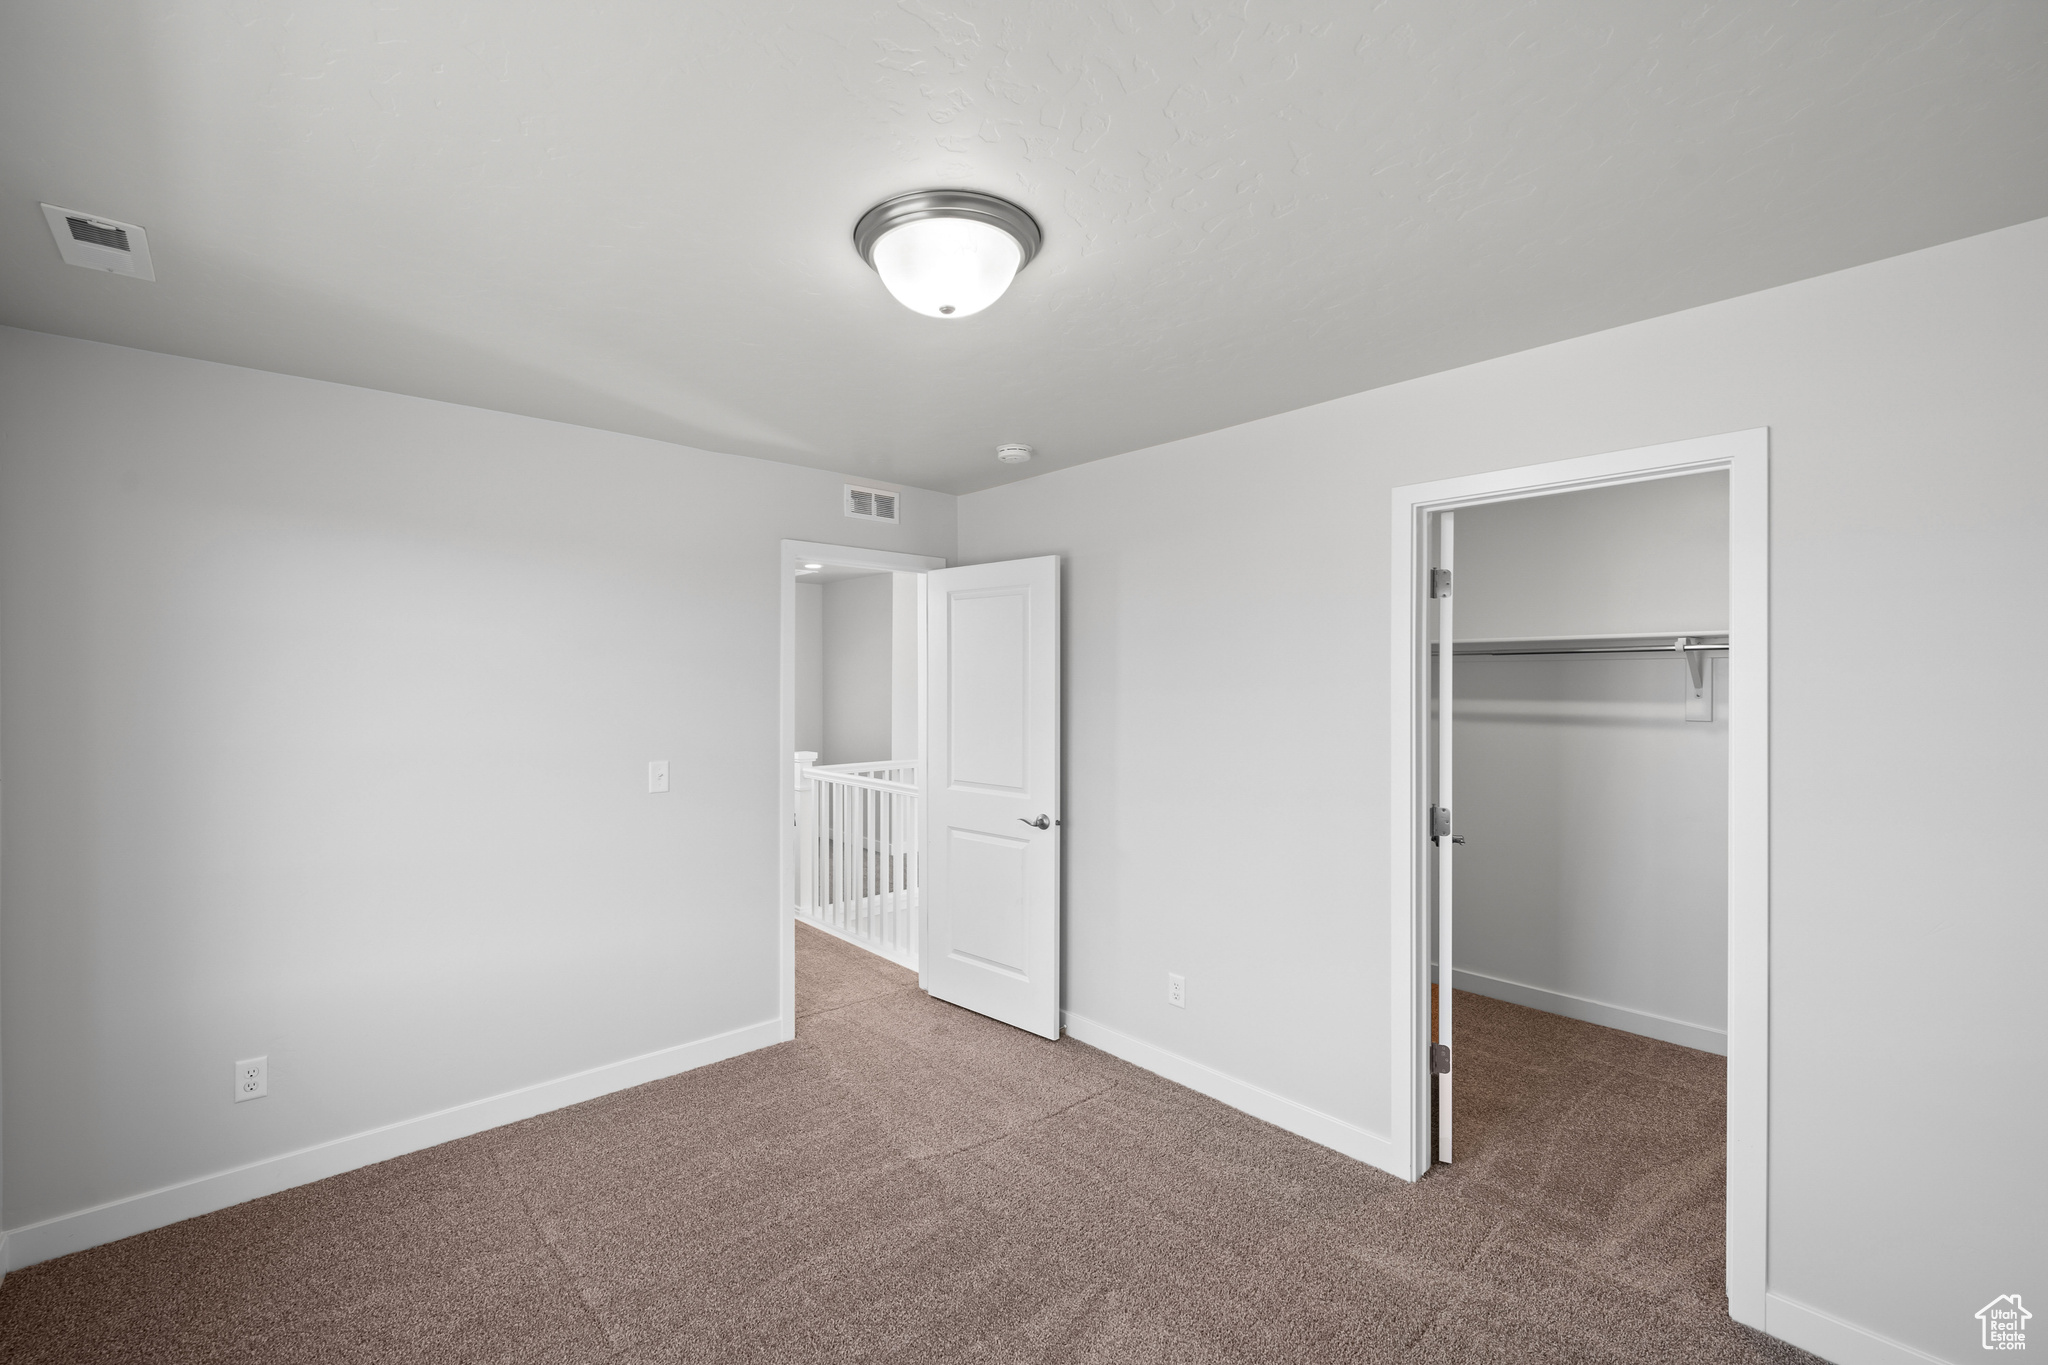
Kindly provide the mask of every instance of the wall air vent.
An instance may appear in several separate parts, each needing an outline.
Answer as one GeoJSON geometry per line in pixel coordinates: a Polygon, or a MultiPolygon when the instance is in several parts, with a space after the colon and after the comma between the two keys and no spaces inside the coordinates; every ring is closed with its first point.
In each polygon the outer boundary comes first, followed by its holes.
{"type": "Polygon", "coordinates": [[[893,523],[898,521],[898,496],[896,492],[851,485],[844,485],[844,512],[847,517],[893,523]]]}
{"type": "Polygon", "coordinates": [[[141,227],[91,214],[45,204],[41,205],[63,260],[73,265],[153,281],[155,277],[145,232],[141,227]]]}

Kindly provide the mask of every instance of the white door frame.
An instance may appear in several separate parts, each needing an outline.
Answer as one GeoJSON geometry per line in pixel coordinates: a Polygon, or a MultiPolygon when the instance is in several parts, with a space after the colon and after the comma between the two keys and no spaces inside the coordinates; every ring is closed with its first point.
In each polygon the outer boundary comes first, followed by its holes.
{"type": "MultiPolygon", "coordinates": [[[[779,1040],[787,1041],[795,1037],[795,940],[794,823],[796,814],[791,765],[795,739],[795,604],[796,568],[808,561],[824,562],[837,567],[920,573],[947,566],[943,558],[786,539],[781,541],[779,710],[780,762],[778,775],[777,908],[779,968],[779,1040]]],[[[921,667],[923,624],[921,611],[919,624],[921,667]]]]}
{"type": "Polygon", "coordinates": [[[1730,475],[1729,722],[1728,1034],[1726,1267],[1731,1317],[1761,1330],[1765,1328],[1769,1069],[1769,545],[1768,428],[1756,429],[1393,489],[1392,669],[1393,1149],[1409,1163],[1398,1173],[1413,1181],[1429,1170],[1428,951],[1427,801],[1429,516],[1445,510],[1722,469],[1730,475]]]}

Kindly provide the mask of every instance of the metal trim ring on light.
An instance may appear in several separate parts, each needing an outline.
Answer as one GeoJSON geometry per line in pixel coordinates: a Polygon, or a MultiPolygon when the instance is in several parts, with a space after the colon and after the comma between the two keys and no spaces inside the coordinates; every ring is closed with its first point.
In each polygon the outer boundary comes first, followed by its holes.
{"type": "Polygon", "coordinates": [[[911,222],[932,218],[959,218],[984,222],[1000,228],[1016,240],[1020,249],[1019,272],[1031,262],[1041,246],[1041,232],[1036,222],[1024,209],[1008,201],[975,191],[929,190],[907,193],[888,199],[870,209],[858,220],[852,236],[859,255],[873,269],[873,247],[890,231],[911,222]]]}

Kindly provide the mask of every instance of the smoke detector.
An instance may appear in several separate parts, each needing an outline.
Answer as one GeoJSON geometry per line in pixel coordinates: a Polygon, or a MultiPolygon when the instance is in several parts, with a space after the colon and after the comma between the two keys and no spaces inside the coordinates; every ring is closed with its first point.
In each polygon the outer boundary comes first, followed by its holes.
{"type": "Polygon", "coordinates": [[[1015,464],[1029,461],[1035,453],[1030,445],[1021,443],[1007,443],[997,446],[995,453],[997,459],[1004,463],[1015,464]]]}
{"type": "Polygon", "coordinates": [[[63,260],[77,266],[152,281],[156,278],[143,228],[92,214],[41,204],[44,213],[63,260]]]}

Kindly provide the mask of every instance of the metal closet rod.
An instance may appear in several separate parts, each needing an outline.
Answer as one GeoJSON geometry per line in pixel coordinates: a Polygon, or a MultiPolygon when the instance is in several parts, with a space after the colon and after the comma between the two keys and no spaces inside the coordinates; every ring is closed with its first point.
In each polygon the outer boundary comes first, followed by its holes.
{"type": "MultiPolygon", "coordinates": [[[[1524,655],[1541,655],[1727,653],[1730,648],[1726,632],[1673,632],[1666,636],[1556,637],[1555,645],[1540,637],[1529,637],[1525,640],[1493,640],[1453,641],[1453,654],[1504,657],[1524,655]],[[1622,641],[1641,641],[1668,638],[1671,644],[1630,643],[1566,644],[1571,639],[1622,641]]],[[[1440,644],[1432,643],[1432,652],[1440,652],[1440,644]]]]}
{"type": "Polygon", "coordinates": [[[1502,657],[1630,653],[1659,655],[1683,652],[1707,652],[1728,653],[1729,645],[1719,644],[1672,646],[1592,647],[1545,649],[1474,649],[1454,648],[1454,654],[1502,657]]]}

